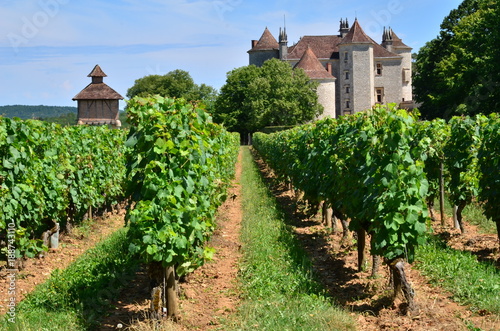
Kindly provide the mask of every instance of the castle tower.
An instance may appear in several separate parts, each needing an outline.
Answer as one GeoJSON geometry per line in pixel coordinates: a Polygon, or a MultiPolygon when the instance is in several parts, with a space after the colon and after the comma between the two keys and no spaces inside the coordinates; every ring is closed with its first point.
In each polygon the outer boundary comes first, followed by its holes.
{"type": "Polygon", "coordinates": [[[339,44],[339,52],[340,70],[337,82],[340,86],[340,114],[342,115],[362,111],[369,109],[373,106],[375,97],[374,92],[374,72],[373,68],[374,58],[374,42],[362,29],[356,19],[352,27],[339,44]]]}
{"type": "Polygon", "coordinates": [[[336,83],[335,85],[336,78],[332,75],[331,68],[329,72],[321,63],[310,47],[308,47],[299,61],[294,67],[294,69],[299,68],[303,69],[310,79],[319,83],[317,90],[318,98],[318,102],[323,106],[324,110],[322,115],[320,115],[319,119],[327,117],[336,118],[336,100],[335,96],[336,90],[336,83]]]}
{"type": "Polygon", "coordinates": [[[249,64],[258,66],[258,67],[262,66],[265,61],[274,58],[279,58],[279,48],[280,46],[266,26],[264,33],[258,41],[252,39],[252,48],[248,51],[249,57],[249,64]]]}

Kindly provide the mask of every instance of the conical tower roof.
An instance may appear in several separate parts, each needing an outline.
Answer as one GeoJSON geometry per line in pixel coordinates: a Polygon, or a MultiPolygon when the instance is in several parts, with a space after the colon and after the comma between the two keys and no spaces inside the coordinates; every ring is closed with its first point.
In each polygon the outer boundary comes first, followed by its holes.
{"type": "Polygon", "coordinates": [[[294,68],[302,68],[311,79],[320,79],[318,80],[327,79],[334,79],[334,76],[325,69],[314,53],[310,47],[308,47],[300,60],[295,66],[294,68]]]}
{"type": "Polygon", "coordinates": [[[403,43],[401,38],[400,38],[396,35],[392,29],[391,30],[393,45],[393,47],[399,48],[403,48],[412,49],[412,48],[403,43]]]}
{"type": "Polygon", "coordinates": [[[340,43],[341,44],[362,43],[368,43],[372,44],[373,40],[367,35],[366,34],[361,27],[356,18],[352,27],[351,27],[349,31],[345,36],[340,43]]]}
{"type": "Polygon", "coordinates": [[[279,49],[279,44],[278,42],[271,33],[267,27],[266,27],[261,37],[257,43],[250,51],[267,50],[279,49]]]}

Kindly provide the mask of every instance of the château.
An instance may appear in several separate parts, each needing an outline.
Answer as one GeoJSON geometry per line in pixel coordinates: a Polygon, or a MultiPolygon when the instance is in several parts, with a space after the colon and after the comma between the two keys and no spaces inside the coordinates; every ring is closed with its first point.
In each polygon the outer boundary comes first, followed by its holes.
{"type": "Polygon", "coordinates": [[[412,65],[411,52],[412,48],[404,44],[391,28],[384,28],[381,44],[377,43],[364,32],[356,18],[350,27],[347,19],[340,21],[339,35],[304,36],[292,46],[288,46],[286,28],[280,29],[278,42],[266,27],[260,39],[252,41],[252,46],[249,52],[249,63],[260,67],[267,60],[274,58],[289,62],[294,68],[302,68],[312,80],[318,81],[318,100],[324,107],[323,117],[336,117],[370,109],[377,104],[397,103],[401,108],[412,108],[412,65]]]}

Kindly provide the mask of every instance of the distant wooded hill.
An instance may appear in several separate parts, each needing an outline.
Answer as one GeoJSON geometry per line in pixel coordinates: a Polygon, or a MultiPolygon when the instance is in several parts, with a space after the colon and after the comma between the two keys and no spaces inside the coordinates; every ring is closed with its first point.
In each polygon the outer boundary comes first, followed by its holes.
{"type": "Polygon", "coordinates": [[[69,114],[74,114],[76,119],[77,107],[61,106],[47,106],[41,105],[37,106],[19,105],[10,105],[8,106],[0,106],[0,115],[11,118],[16,117],[23,119],[42,119],[58,117],[69,114]]]}
{"type": "MultiPolygon", "coordinates": [[[[2,116],[10,118],[17,117],[21,119],[34,119],[57,123],[63,125],[75,125],[77,120],[77,107],[63,106],[49,106],[41,105],[37,106],[19,105],[10,105],[6,106],[0,106],[0,116],[2,116]]],[[[128,126],[126,122],[126,116],[124,112],[120,112],[120,119],[122,123],[122,127],[128,126]]]]}

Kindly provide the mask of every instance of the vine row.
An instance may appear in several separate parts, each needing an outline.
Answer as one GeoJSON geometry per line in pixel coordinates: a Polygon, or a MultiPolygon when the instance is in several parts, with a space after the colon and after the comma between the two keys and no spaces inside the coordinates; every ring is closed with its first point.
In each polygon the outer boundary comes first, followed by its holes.
{"type": "MultiPolygon", "coordinates": [[[[498,168],[500,122],[497,116],[457,117],[446,123],[440,119],[430,122],[418,121],[418,113],[409,113],[392,105],[376,107],[370,111],[336,119],[327,119],[269,135],[258,133],[254,135],[253,146],[268,163],[280,179],[288,182],[304,194],[304,198],[317,205],[323,201],[332,208],[334,215],[343,220],[350,219],[349,228],[358,233],[358,246],[360,269],[363,262],[364,233],[371,234],[371,254],[383,256],[392,269],[395,279],[404,275],[396,266],[404,260],[413,261],[416,246],[425,242],[425,234],[431,226],[428,210],[438,193],[443,175],[450,201],[461,209],[467,204],[477,200],[481,201],[487,216],[499,224],[496,208],[500,183],[498,168]]],[[[412,289],[401,279],[404,292],[412,308],[412,289]]]]}
{"type": "MultiPolygon", "coordinates": [[[[5,234],[8,225],[15,230],[15,256],[18,258],[23,256],[32,257],[46,248],[41,239],[42,233],[57,224],[64,228],[81,221],[90,208],[102,208],[116,203],[123,198],[123,187],[125,171],[124,156],[124,132],[103,127],[93,127],[81,126],[65,127],[41,121],[12,119],[0,117],[0,203],[2,207],[0,214],[0,233],[5,234]]],[[[6,245],[2,245],[2,255],[13,254],[6,245]]]]}
{"type": "Polygon", "coordinates": [[[168,316],[175,317],[176,311],[175,277],[182,276],[202,265],[205,259],[213,256],[213,249],[204,245],[215,228],[215,214],[217,209],[227,197],[227,189],[234,174],[236,158],[239,150],[239,137],[226,131],[220,126],[213,123],[210,116],[204,110],[190,104],[181,99],[170,99],[157,96],[146,98],[134,98],[128,102],[128,114],[131,127],[126,146],[130,148],[127,154],[127,193],[135,204],[131,206],[126,216],[126,220],[130,226],[128,234],[130,242],[129,250],[133,253],[138,253],[148,265],[150,277],[155,286],[155,293],[167,293],[166,300],[155,300],[154,294],[151,302],[162,301],[152,309],[161,315],[163,307],[168,307],[168,316]]]}

